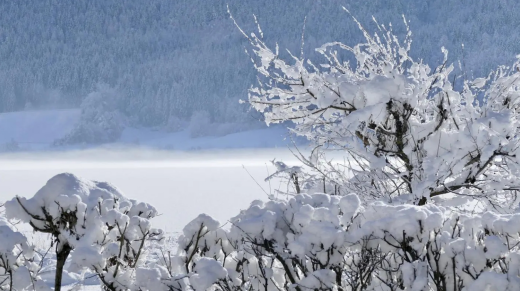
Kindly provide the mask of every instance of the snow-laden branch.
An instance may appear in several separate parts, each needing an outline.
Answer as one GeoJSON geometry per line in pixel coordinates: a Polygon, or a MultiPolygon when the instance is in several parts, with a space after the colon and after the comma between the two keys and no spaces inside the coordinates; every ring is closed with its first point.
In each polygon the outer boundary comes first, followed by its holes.
{"type": "Polygon", "coordinates": [[[392,26],[377,25],[377,31],[371,34],[354,18],[365,37],[365,42],[352,46],[337,42],[328,43],[316,49],[324,58],[322,63],[295,57],[286,61],[279,56],[278,46],[274,51],[256,34],[249,35],[242,31],[252,45],[249,51],[253,64],[260,76],[260,83],[249,90],[249,102],[253,108],[263,113],[268,124],[290,121],[295,124],[294,132],[311,140],[323,148],[343,149],[349,157],[349,162],[342,164],[352,175],[347,182],[335,181],[343,187],[361,193],[370,193],[366,199],[380,198],[391,199],[407,197],[407,201],[422,205],[434,197],[447,194],[478,199],[483,203],[481,209],[493,207],[505,212],[512,205],[517,205],[517,190],[520,185],[517,158],[519,143],[519,96],[520,74],[518,61],[511,68],[500,67],[486,78],[467,80],[456,91],[452,65],[447,63],[447,50],[441,49],[444,57],[439,67],[433,68],[410,57],[411,33],[405,20],[407,32],[402,42],[392,31],[392,26]]]}

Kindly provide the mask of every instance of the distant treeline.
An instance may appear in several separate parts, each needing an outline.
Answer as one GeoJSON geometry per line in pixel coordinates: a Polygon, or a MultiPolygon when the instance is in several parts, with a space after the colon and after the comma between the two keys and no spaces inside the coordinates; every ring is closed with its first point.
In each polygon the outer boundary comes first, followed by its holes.
{"type": "Polygon", "coordinates": [[[499,64],[509,64],[520,51],[520,2],[513,0],[442,0],[420,1],[413,0],[383,1],[268,0],[260,1],[226,0],[207,1],[203,0],[85,0],[71,1],[49,0],[0,0],[0,112],[20,110],[25,108],[78,107],[84,98],[101,84],[114,88],[120,93],[119,109],[137,124],[147,126],[163,125],[171,115],[186,120],[195,112],[206,111],[213,122],[230,122],[257,118],[246,111],[248,106],[238,104],[238,98],[247,99],[247,90],[257,77],[248,57],[244,52],[247,43],[228,17],[226,4],[245,31],[250,32],[256,29],[253,14],[257,16],[267,42],[273,45],[278,42],[283,50],[287,48],[299,56],[303,29],[305,19],[304,56],[315,57],[314,49],[327,41],[340,41],[350,44],[356,44],[362,37],[357,26],[340,6],[344,6],[369,29],[374,29],[372,15],[382,24],[392,23],[395,33],[405,32],[401,14],[409,20],[413,36],[412,55],[423,58],[426,63],[436,64],[443,58],[439,48],[444,45],[450,52],[451,60],[459,59],[466,74],[482,75],[499,64]]]}

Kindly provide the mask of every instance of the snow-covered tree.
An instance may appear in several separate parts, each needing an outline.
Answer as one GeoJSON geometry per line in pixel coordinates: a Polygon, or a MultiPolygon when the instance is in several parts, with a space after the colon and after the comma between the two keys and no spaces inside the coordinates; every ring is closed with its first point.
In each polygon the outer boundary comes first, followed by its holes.
{"type": "Polygon", "coordinates": [[[99,277],[106,290],[126,290],[134,288],[135,282],[135,269],[141,266],[147,242],[154,239],[160,239],[162,231],[151,227],[150,219],[157,215],[156,209],[148,204],[125,198],[117,189],[108,183],[83,180],[71,174],[64,173],[51,178],[31,199],[16,197],[5,204],[7,218],[16,219],[30,224],[35,231],[50,234],[56,251],[57,262],[54,290],[60,290],[64,265],[70,255],[71,267],[75,270],[89,269],[99,277]]]}
{"type": "Polygon", "coordinates": [[[125,127],[125,116],[121,113],[119,108],[121,97],[119,93],[115,88],[111,88],[106,85],[99,85],[96,91],[90,93],[83,101],[81,105],[81,116],[79,121],[69,134],[55,142],[56,145],[85,143],[89,144],[113,142],[119,139],[125,127]]]}
{"type": "Polygon", "coordinates": [[[391,25],[387,26],[376,23],[377,33],[371,34],[354,18],[366,41],[352,47],[339,42],[327,43],[316,49],[324,58],[322,64],[306,59],[302,53],[287,61],[280,57],[278,46],[273,50],[262,39],[263,31],[249,35],[240,30],[253,46],[249,51],[254,65],[260,76],[259,85],[250,89],[249,102],[254,109],[264,113],[267,124],[291,121],[295,124],[294,132],[315,142],[318,150],[333,149],[348,152],[348,163],[332,163],[305,158],[306,163],[322,174],[323,179],[346,190],[364,194],[361,198],[369,200],[383,198],[389,201],[397,199],[424,206],[428,201],[460,198],[480,202],[473,206],[481,210],[492,208],[506,212],[518,204],[517,195],[520,188],[518,154],[520,142],[519,128],[520,62],[516,62],[512,67],[500,67],[486,78],[464,79],[460,89],[455,86],[454,66],[447,62],[447,50],[441,49],[444,57],[440,65],[432,69],[421,61],[414,60],[409,54],[412,42],[410,30],[402,41],[393,34],[391,25]]]}

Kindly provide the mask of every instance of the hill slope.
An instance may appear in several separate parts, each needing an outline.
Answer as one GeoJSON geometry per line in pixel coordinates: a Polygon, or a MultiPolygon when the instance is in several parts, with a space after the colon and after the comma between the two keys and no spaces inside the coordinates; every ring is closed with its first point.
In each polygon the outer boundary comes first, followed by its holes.
{"type": "Polygon", "coordinates": [[[462,65],[470,74],[483,75],[498,64],[509,64],[520,50],[520,35],[515,32],[520,25],[520,2],[512,0],[489,1],[453,0],[416,1],[412,0],[388,1],[323,1],[318,0],[284,1],[277,0],[253,1],[152,0],[148,1],[87,0],[71,1],[45,0],[8,0],[0,2],[0,110],[4,112],[34,107],[77,107],[83,98],[93,91],[100,82],[118,89],[123,97],[119,106],[137,125],[153,126],[166,123],[171,115],[187,119],[196,111],[207,111],[214,122],[249,122],[260,117],[251,115],[236,100],[247,97],[246,90],[256,77],[248,58],[244,53],[245,41],[229,19],[226,4],[245,31],[251,31],[256,27],[251,14],[256,14],[269,44],[279,41],[282,49],[286,47],[295,52],[300,52],[303,22],[306,17],[304,52],[309,57],[314,57],[313,48],[329,41],[343,41],[353,45],[362,38],[353,20],[340,7],[344,5],[370,29],[375,28],[370,19],[373,14],[381,23],[393,22],[395,32],[403,33],[401,14],[406,15],[414,35],[412,54],[428,63],[438,63],[441,57],[440,46],[447,46],[453,59],[463,59],[462,65]],[[464,42],[465,52],[460,48],[464,42]]]}
{"type": "Polygon", "coordinates": [[[287,130],[282,126],[271,128],[256,129],[216,136],[193,137],[189,129],[173,132],[143,128],[135,128],[129,127],[125,128],[120,139],[113,143],[104,145],[89,144],[82,144],[70,146],[54,146],[53,143],[58,139],[62,138],[72,130],[80,118],[81,110],[73,109],[67,110],[49,110],[0,113],[0,151],[67,150],[98,147],[117,148],[130,148],[141,147],[180,151],[210,149],[253,148],[265,148],[284,147],[292,143],[287,130]]]}

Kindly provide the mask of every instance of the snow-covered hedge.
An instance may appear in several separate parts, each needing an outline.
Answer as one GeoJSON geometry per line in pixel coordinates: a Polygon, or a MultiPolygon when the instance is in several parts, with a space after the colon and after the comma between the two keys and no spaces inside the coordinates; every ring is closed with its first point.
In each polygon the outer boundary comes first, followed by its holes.
{"type": "MultiPolygon", "coordinates": [[[[178,251],[175,255],[156,244],[152,250],[150,242],[162,239],[162,232],[152,227],[150,221],[157,213],[152,206],[125,198],[116,188],[106,183],[83,180],[71,174],[61,174],[54,177],[30,199],[18,197],[6,203],[6,217],[28,223],[37,231],[49,233],[53,240],[58,264],[56,274],[63,270],[65,260],[70,262],[69,271],[86,271],[97,276],[106,290],[166,291],[171,290],[432,290],[469,291],[477,290],[516,290],[520,284],[520,214],[499,214],[492,212],[473,214],[453,208],[434,205],[390,204],[378,200],[364,205],[358,195],[298,194],[289,199],[272,199],[268,201],[254,201],[248,208],[229,220],[229,225],[224,225],[204,214],[187,224],[178,240],[178,251]]],[[[0,224],[0,286],[8,289],[13,285],[19,290],[45,290],[46,286],[38,277],[38,266],[33,258],[33,249],[22,234],[13,231],[6,223],[0,224]]],[[[55,290],[59,290],[59,279],[57,274],[55,290]]]]}
{"type": "Polygon", "coordinates": [[[517,290],[520,285],[520,235],[520,214],[502,215],[489,212],[479,215],[469,215],[430,204],[425,206],[405,205],[391,205],[380,202],[375,202],[363,207],[358,196],[353,194],[340,197],[323,194],[300,194],[288,200],[254,201],[249,208],[230,220],[230,228],[221,228],[217,222],[203,214],[186,226],[180,239],[179,270],[189,277],[186,284],[196,290],[295,290],[517,290]]]}

